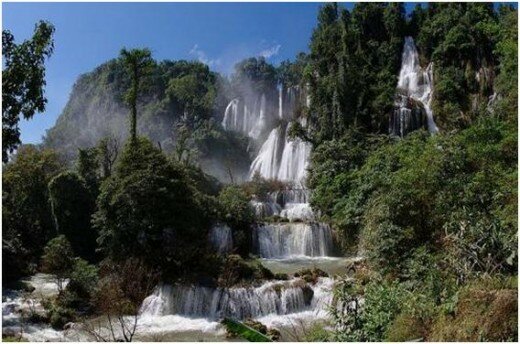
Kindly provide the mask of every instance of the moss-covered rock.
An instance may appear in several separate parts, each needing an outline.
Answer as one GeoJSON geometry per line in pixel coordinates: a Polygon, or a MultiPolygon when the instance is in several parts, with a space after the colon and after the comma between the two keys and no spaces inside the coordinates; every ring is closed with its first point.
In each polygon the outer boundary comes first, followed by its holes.
{"type": "Polygon", "coordinates": [[[311,283],[313,284],[317,283],[317,282],[320,277],[328,277],[328,274],[324,271],[315,267],[311,269],[303,269],[299,271],[294,274],[295,277],[299,277],[306,281],[307,283],[311,283]]]}
{"type": "Polygon", "coordinates": [[[241,284],[252,284],[256,282],[267,280],[275,278],[275,275],[268,269],[263,266],[258,259],[247,260],[237,255],[228,255],[226,258],[222,266],[221,272],[218,278],[218,285],[222,287],[230,287],[241,284]]]}
{"type": "Polygon", "coordinates": [[[314,291],[313,290],[310,286],[306,285],[302,288],[305,304],[308,306],[310,306],[314,295],[314,291]]]}

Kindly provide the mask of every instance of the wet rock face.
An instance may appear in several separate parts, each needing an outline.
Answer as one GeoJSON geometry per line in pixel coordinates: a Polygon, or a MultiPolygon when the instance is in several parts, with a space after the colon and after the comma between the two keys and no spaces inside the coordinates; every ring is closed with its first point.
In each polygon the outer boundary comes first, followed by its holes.
{"type": "Polygon", "coordinates": [[[390,117],[389,126],[390,135],[402,137],[415,130],[422,129],[420,128],[428,129],[428,125],[426,112],[422,103],[419,102],[410,97],[404,96],[400,96],[401,100],[397,101],[392,114],[390,117]]]}
{"type": "Polygon", "coordinates": [[[294,274],[294,277],[298,277],[304,280],[305,282],[315,284],[317,283],[320,277],[329,277],[327,273],[326,272],[322,270],[317,268],[312,268],[314,269],[304,269],[299,271],[294,274]]]}
{"type": "Polygon", "coordinates": [[[306,286],[302,288],[304,300],[306,306],[310,306],[311,305],[314,294],[314,290],[307,285],[306,286]]]}

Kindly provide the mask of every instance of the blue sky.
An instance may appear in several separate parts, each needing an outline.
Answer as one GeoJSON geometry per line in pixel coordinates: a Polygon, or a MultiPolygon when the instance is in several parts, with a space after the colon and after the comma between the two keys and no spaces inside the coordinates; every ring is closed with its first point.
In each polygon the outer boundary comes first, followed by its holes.
{"type": "MultiPolygon", "coordinates": [[[[320,3],[3,3],[3,29],[11,30],[17,42],[31,37],[34,25],[39,19],[47,20],[55,25],[55,52],[47,63],[46,85],[47,108],[44,114],[36,114],[31,120],[20,122],[22,143],[39,143],[46,129],[52,127],[67,102],[72,86],[79,75],[90,71],[100,64],[118,55],[121,48],[150,47],[156,60],[169,59],[179,59],[200,60],[208,64],[214,70],[229,74],[234,63],[246,57],[263,55],[271,62],[276,64],[285,59],[292,59],[299,51],[307,51],[308,43],[315,24],[320,3]]],[[[409,2],[406,7],[411,8],[414,4],[409,2]]],[[[349,2],[346,7],[351,8],[353,4],[349,2]]]]}

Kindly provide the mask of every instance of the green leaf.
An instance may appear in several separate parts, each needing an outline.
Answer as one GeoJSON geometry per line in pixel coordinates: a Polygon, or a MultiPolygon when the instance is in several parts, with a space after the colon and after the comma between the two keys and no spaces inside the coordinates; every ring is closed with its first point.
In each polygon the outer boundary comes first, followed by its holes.
{"type": "Polygon", "coordinates": [[[227,331],[239,337],[251,342],[273,342],[270,338],[250,327],[246,325],[239,321],[228,318],[224,318],[222,324],[226,327],[227,331]]]}

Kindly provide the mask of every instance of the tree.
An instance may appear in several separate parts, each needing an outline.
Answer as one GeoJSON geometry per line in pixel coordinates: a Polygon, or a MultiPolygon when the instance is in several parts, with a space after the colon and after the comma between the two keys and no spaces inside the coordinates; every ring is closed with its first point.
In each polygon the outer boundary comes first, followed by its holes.
{"type": "Polygon", "coordinates": [[[276,68],[267,62],[264,57],[253,58],[252,57],[239,62],[235,65],[235,72],[232,77],[231,81],[234,89],[243,95],[249,95],[251,92],[261,94],[269,94],[275,92],[277,80],[276,79],[276,68]]]}
{"type": "Polygon", "coordinates": [[[53,54],[54,45],[53,38],[54,26],[47,22],[41,21],[35,25],[33,37],[19,44],[14,43],[14,37],[9,30],[2,30],[2,49],[4,61],[2,75],[2,162],[7,162],[10,154],[20,145],[20,131],[18,125],[21,115],[26,119],[32,118],[35,113],[44,111],[47,100],[44,95],[45,77],[45,60],[53,54]]]}
{"type": "Polygon", "coordinates": [[[499,60],[499,72],[495,81],[495,91],[499,94],[501,98],[498,102],[496,111],[497,115],[502,116],[514,122],[517,120],[518,88],[518,45],[517,41],[518,31],[518,12],[514,8],[507,6],[501,6],[499,13],[499,24],[498,41],[496,45],[495,52],[499,60]]]}
{"type": "Polygon", "coordinates": [[[174,129],[176,142],[174,151],[176,160],[180,163],[182,163],[189,166],[192,161],[192,158],[196,157],[197,151],[194,142],[193,138],[193,134],[188,125],[182,122],[178,122],[174,129]]]}
{"type": "Polygon", "coordinates": [[[94,216],[94,223],[99,232],[98,242],[101,249],[107,256],[119,261],[132,257],[142,258],[147,264],[154,267],[161,266],[163,270],[172,272],[185,269],[189,271],[206,245],[206,237],[209,226],[207,211],[203,210],[198,194],[190,184],[181,167],[170,160],[147,139],[139,138],[135,142],[126,144],[120,156],[115,171],[112,176],[103,182],[97,202],[98,208],[94,216]]]}
{"type": "Polygon", "coordinates": [[[93,297],[97,294],[98,280],[98,270],[97,266],[90,264],[85,260],[81,258],[75,258],[69,281],[65,289],[65,293],[59,303],[66,308],[71,308],[84,310],[88,310],[92,309],[93,303],[92,305],[93,297]]]}
{"type": "Polygon", "coordinates": [[[108,178],[112,174],[113,168],[117,159],[119,152],[119,148],[120,144],[118,139],[113,136],[107,136],[99,141],[97,147],[98,153],[98,157],[102,170],[102,178],[104,179],[108,178]]]}
{"type": "Polygon", "coordinates": [[[85,184],[93,199],[96,198],[99,190],[100,176],[100,165],[98,155],[99,151],[95,146],[90,148],[79,149],[77,164],[77,171],[78,175],[82,178],[85,184]]]}
{"type": "Polygon", "coordinates": [[[194,129],[200,125],[201,120],[209,119],[212,114],[213,107],[216,95],[215,78],[215,74],[211,72],[207,66],[203,65],[199,65],[194,63],[188,72],[170,80],[166,92],[167,96],[178,103],[183,116],[183,119],[190,129],[194,129]]]}
{"type": "Polygon", "coordinates": [[[131,111],[130,124],[130,133],[132,141],[136,141],[137,135],[137,104],[143,84],[144,79],[149,75],[154,64],[154,62],[151,56],[151,51],[148,49],[133,49],[131,50],[121,49],[120,56],[126,67],[131,79],[131,83],[130,87],[125,95],[125,100],[131,111]]]}
{"type": "Polygon", "coordinates": [[[466,128],[483,113],[487,105],[489,97],[493,94],[493,84],[495,77],[496,55],[497,39],[501,30],[498,21],[498,17],[491,3],[433,3],[428,6],[426,16],[423,9],[415,10],[412,14],[413,21],[419,24],[415,33],[417,46],[422,56],[422,60],[434,62],[434,95],[432,105],[436,123],[441,130],[449,130],[466,128]]]}
{"type": "Polygon", "coordinates": [[[12,161],[4,166],[2,178],[3,193],[2,198],[3,247],[8,249],[3,253],[11,252],[15,256],[4,256],[3,262],[4,266],[3,273],[14,277],[29,272],[28,268],[35,263],[41,256],[45,245],[56,233],[49,199],[48,184],[51,179],[62,171],[62,162],[53,150],[41,149],[31,145],[25,145],[20,147],[12,161]],[[16,262],[20,264],[9,265],[16,262]]]}
{"type": "Polygon", "coordinates": [[[220,218],[225,222],[229,224],[233,231],[233,239],[234,243],[238,248],[240,254],[245,255],[251,250],[251,226],[254,221],[254,214],[249,202],[250,198],[243,189],[235,185],[230,185],[222,190],[218,196],[218,200],[220,212],[220,218]]]}
{"type": "Polygon", "coordinates": [[[400,4],[368,3],[359,3],[350,11],[342,8],[335,4],[329,3],[322,7],[318,15],[318,24],[313,33],[310,45],[309,64],[311,71],[308,75],[311,93],[311,102],[309,122],[313,128],[313,140],[318,144],[324,140],[338,139],[350,128],[358,128],[366,132],[375,133],[385,132],[388,125],[388,116],[393,107],[395,90],[406,26],[404,6],[400,4]]]}
{"type": "Polygon", "coordinates": [[[58,288],[58,292],[61,294],[63,290],[63,284],[66,279],[70,277],[74,264],[73,250],[69,242],[64,235],[60,235],[49,241],[44,250],[44,254],[42,257],[42,267],[43,271],[54,275],[56,283],[58,288]]]}
{"type": "Polygon", "coordinates": [[[95,200],[87,186],[86,181],[74,172],[68,171],[60,174],[53,178],[49,184],[49,196],[55,221],[57,233],[64,235],[70,243],[75,253],[81,257],[92,262],[95,258],[95,254],[97,233],[91,226],[91,217],[95,210],[95,200]]]}

